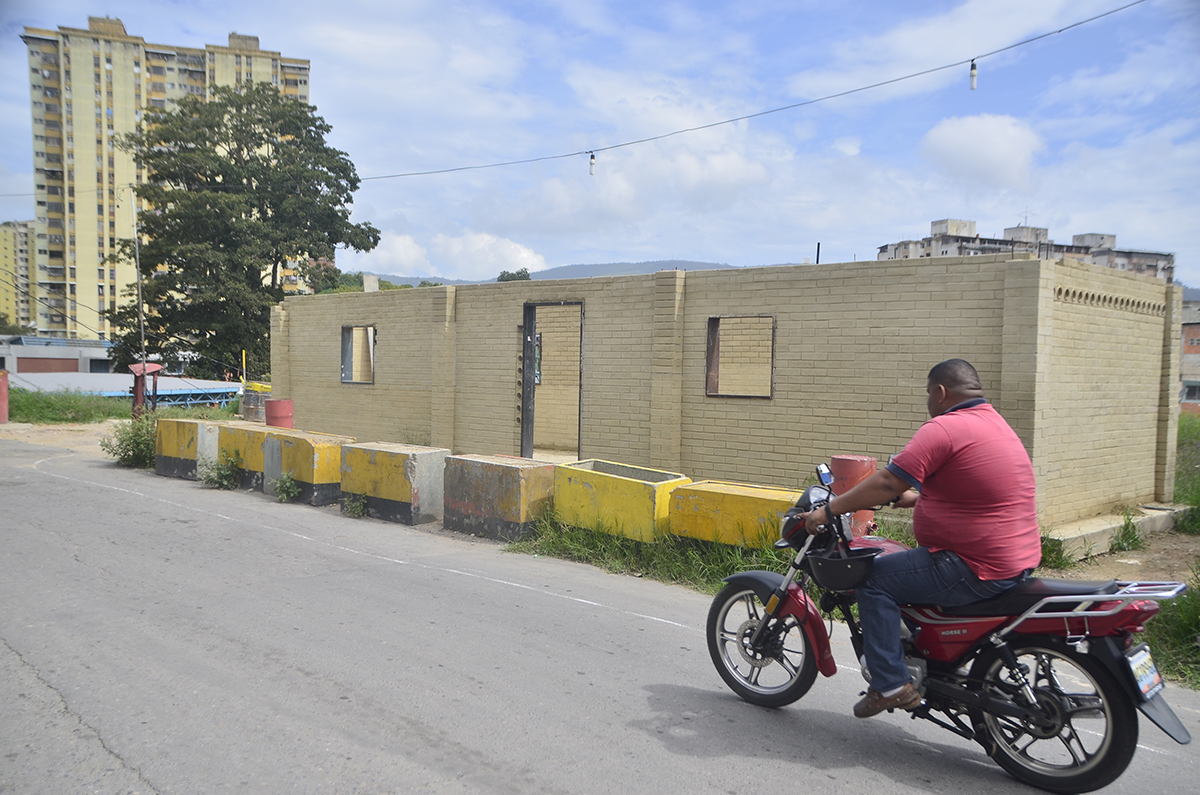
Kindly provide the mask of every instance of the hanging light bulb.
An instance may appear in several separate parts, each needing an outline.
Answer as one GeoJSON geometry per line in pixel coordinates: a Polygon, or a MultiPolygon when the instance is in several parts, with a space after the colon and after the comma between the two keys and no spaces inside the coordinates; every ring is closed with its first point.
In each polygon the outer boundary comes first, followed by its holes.
{"type": "Polygon", "coordinates": [[[593,151],[589,157],[589,175],[594,176],[595,171],[596,157],[593,151]]]}
{"type": "Polygon", "coordinates": [[[970,66],[970,90],[976,90],[977,84],[977,74],[978,72],[976,64],[974,60],[972,60],[970,66]]]}

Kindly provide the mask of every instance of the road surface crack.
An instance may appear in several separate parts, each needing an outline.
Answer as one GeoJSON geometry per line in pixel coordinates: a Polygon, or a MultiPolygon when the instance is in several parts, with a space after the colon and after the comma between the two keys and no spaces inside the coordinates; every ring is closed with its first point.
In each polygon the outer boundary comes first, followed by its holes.
{"type": "Polygon", "coordinates": [[[77,723],[82,730],[93,737],[107,755],[113,759],[124,769],[134,774],[150,792],[159,795],[160,791],[153,783],[149,781],[138,767],[130,764],[118,753],[108,746],[104,738],[97,729],[86,722],[81,715],[72,710],[61,691],[42,676],[41,672],[4,638],[0,638],[0,642],[16,657],[20,665],[32,673],[39,683],[57,698],[62,714],[77,723]]]}

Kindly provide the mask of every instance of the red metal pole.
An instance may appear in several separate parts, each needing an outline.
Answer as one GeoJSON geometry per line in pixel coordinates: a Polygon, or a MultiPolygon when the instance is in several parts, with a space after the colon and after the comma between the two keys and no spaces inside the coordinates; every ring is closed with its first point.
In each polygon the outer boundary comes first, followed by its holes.
{"type": "Polygon", "coordinates": [[[8,371],[0,369],[0,424],[6,424],[9,420],[9,390],[8,371]]]}
{"type": "MultiPolygon", "coordinates": [[[[856,455],[831,456],[831,471],[834,477],[832,488],[835,494],[843,494],[876,472],[878,461],[875,457],[856,455]]],[[[866,535],[866,528],[873,521],[874,513],[871,509],[854,512],[851,521],[851,529],[855,537],[866,535]]]]}

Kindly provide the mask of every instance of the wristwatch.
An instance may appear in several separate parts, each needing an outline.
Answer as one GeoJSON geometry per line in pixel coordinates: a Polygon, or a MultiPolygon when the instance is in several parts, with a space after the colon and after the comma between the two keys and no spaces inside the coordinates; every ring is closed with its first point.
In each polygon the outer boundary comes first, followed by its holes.
{"type": "Polygon", "coordinates": [[[832,526],[834,523],[834,515],[832,512],[829,501],[825,504],[826,524],[832,526]]]}

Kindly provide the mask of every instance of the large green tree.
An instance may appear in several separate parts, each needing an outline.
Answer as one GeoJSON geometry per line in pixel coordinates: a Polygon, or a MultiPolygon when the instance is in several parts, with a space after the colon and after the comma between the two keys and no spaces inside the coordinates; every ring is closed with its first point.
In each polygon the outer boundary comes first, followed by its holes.
{"type": "MultiPolygon", "coordinates": [[[[285,97],[268,84],[258,83],[243,88],[213,87],[206,102],[193,98],[182,99],[174,108],[148,112],[142,128],[121,141],[149,177],[135,192],[147,205],[139,214],[140,254],[147,351],[161,353],[167,361],[183,361],[189,374],[199,377],[221,377],[239,368],[244,350],[251,376],[269,372],[269,309],[283,297],[280,271],[291,261],[333,256],[339,246],[367,252],[378,244],[380,232],[368,223],[350,223],[350,205],[360,180],[348,155],[327,145],[325,137],[333,128],[311,106],[285,97]]],[[[116,357],[121,364],[139,360],[141,337],[136,299],[108,315],[119,328],[116,357]]],[[[123,241],[120,257],[132,260],[134,241],[123,241]]],[[[125,294],[136,297],[136,285],[129,285],[125,294]]]]}

